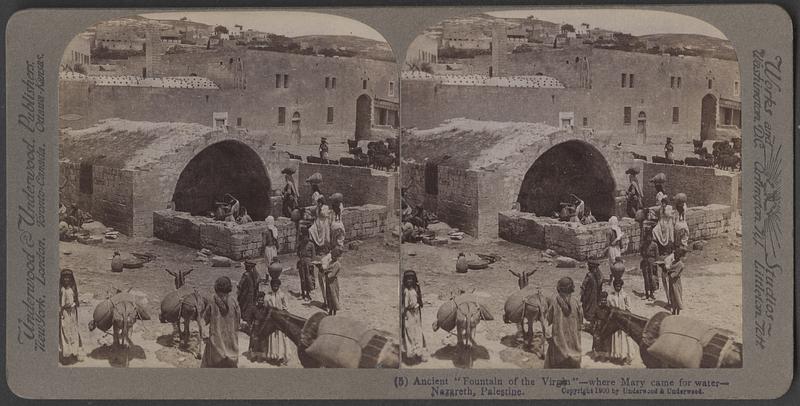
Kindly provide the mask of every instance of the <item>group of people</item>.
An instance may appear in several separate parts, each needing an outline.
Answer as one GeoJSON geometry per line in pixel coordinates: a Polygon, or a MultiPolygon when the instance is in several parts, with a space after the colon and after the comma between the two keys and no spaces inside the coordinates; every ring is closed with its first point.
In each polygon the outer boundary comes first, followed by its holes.
{"type": "Polygon", "coordinates": [[[587,225],[598,222],[592,214],[590,208],[587,208],[584,201],[574,194],[570,194],[572,201],[560,203],[560,209],[553,213],[553,217],[563,221],[587,225]]]}
{"type": "Polygon", "coordinates": [[[438,220],[434,214],[425,210],[422,205],[416,205],[411,202],[408,196],[408,188],[404,186],[401,190],[401,241],[406,242],[413,242],[418,241],[418,237],[425,232],[430,224],[438,220]]]}
{"type": "Polygon", "coordinates": [[[237,198],[230,194],[225,194],[225,200],[216,202],[216,210],[208,215],[217,221],[234,222],[238,224],[245,224],[253,221],[246,208],[241,204],[237,198]]]}

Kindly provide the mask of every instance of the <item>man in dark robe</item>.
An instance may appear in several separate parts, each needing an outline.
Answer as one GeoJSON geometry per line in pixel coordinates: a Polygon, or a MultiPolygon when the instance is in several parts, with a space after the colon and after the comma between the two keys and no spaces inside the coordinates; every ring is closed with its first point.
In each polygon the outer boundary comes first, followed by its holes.
{"type": "Polygon", "coordinates": [[[599,262],[595,260],[590,260],[587,262],[588,266],[588,270],[581,287],[581,302],[584,316],[587,321],[594,322],[596,318],[595,316],[600,302],[600,292],[602,292],[603,275],[599,267],[599,262]]]}
{"type": "Polygon", "coordinates": [[[249,324],[252,320],[252,310],[255,305],[259,288],[259,275],[255,268],[256,263],[249,261],[245,261],[245,270],[237,286],[237,300],[243,320],[249,324]]]}
{"type": "Polygon", "coordinates": [[[581,307],[577,301],[572,295],[574,291],[574,284],[571,278],[565,277],[559,280],[557,286],[557,292],[546,312],[546,319],[552,327],[549,336],[545,333],[548,340],[544,367],[549,369],[566,368],[580,368],[582,353],[580,336],[581,326],[583,322],[583,316],[581,307]]]}
{"type": "Polygon", "coordinates": [[[224,276],[217,279],[214,286],[215,294],[212,300],[206,308],[202,318],[208,327],[203,329],[204,351],[200,368],[237,368],[239,351],[238,340],[238,332],[241,314],[239,307],[230,294],[232,288],[230,279],[224,276]]]}

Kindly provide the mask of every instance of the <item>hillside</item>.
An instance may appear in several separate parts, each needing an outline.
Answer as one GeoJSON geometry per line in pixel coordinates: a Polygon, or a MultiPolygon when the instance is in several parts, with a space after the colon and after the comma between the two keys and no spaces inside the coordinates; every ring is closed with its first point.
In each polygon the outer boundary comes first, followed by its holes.
{"type": "Polygon", "coordinates": [[[737,59],[734,47],[730,41],[712,37],[696,34],[651,34],[637,37],[639,40],[648,42],[653,45],[659,45],[662,49],[671,48],[686,49],[689,53],[697,53],[698,56],[712,57],[722,59],[733,60],[737,59]]]}
{"type": "Polygon", "coordinates": [[[355,56],[368,59],[372,59],[395,62],[395,57],[388,43],[371,39],[353,36],[333,35],[306,35],[291,38],[295,42],[310,46],[316,48],[330,48],[334,49],[343,48],[356,52],[355,56]]]}

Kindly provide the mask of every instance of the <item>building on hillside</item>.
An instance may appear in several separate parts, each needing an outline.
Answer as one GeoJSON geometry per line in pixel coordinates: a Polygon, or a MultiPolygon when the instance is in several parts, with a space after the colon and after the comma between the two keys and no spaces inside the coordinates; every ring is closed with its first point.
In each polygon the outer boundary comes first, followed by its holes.
{"type": "Polygon", "coordinates": [[[445,24],[443,27],[441,43],[442,47],[461,49],[479,49],[486,50],[490,49],[492,40],[490,35],[486,35],[482,30],[473,30],[460,24],[445,24]]]}
{"type": "Polygon", "coordinates": [[[694,139],[728,139],[741,136],[741,83],[738,61],[710,58],[658,55],[579,46],[554,49],[546,44],[524,53],[506,53],[507,42],[496,41],[492,55],[479,55],[471,59],[458,60],[467,72],[479,72],[490,77],[513,77],[544,76],[552,78],[564,86],[546,88],[531,86],[492,89],[475,83],[470,77],[453,75],[423,78],[406,76],[403,83],[403,127],[424,129],[435,127],[447,119],[462,117],[483,120],[545,123],[557,127],[563,127],[565,119],[574,130],[589,132],[607,142],[638,144],[663,144],[667,136],[680,143],[687,143],[694,139]]]}
{"type": "Polygon", "coordinates": [[[439,43],[438,39],[433,38],[427,35],[420,35],[412,42],[406,52],[406,68],[413,66],[418,66],[425,63],[430,64],[434,64],[438,63],[438,49],[439,43]]]}
{"type": "Polygon", "coordinates": [[[71,70],[75,70],[78,65],[86,67],[91,64],[91,49],[93,48],[94,36],[89,33],[81,33],[73,38],[67,46],[62,57],[60,65],[62,69],[71,70]]]}
{"type": "Polygon", "coordinates": [[[335,58],[246,49],[242,47],[216,49],[212,52],[192,52],[132,57],[120,62],[121,76],[157,78],[196,77],[213,82],[215,86],[196,86],[194,82],[184,80],[170,81],[170,87],[136,86],[124,81],[103,86],[79,77],[59,81],[59,114],[71,120],[61,122],[62,127],[85,128],[103,119],[120,118],[139,121],[196,123],[211,126],[217,121],[213,118],[227,112],[228,125],[248,129],[280,143],[303,144],[316,144],[322,136],[332,142],[343,142],[347,139],[385,138],[397,134],[399,107],[399,85],[395,63],[359,58],[335,58]]]}
{"type": "Polygon", "coordinates": [[[95,41],[95,46],[113,50],[140,51],[144,50],[145,38],[138,35],[136,32],[125,25],[105,23],[101,23],[96,26],[95,41]]]}

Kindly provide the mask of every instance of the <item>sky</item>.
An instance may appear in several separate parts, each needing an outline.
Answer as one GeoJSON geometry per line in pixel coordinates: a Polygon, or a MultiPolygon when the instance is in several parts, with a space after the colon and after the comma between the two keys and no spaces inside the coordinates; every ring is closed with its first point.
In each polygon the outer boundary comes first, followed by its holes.
{"type": "Polygon", "coordinates": [[[591,28],[595,27],[637,35],[672,33],[699,34],[722,39],[728,39],[723,33],[710,24],[696,18],[669,12],[646,10],[622,9],[534,9],[491,12],[486,13],[495,17],[510,18],[524,18],[533,14],[536,18],[555,23],[568,23],[579,29],[581,23],[589,23],[591,28]]]}
{"type": "Polygon", "coordinates": [[[187,17],[191,21],[214,25],[223,25],[232,31],[235,24],[243,25],[245,30],[250,29],[293,37],[305,35],[350,35],[385,42],[384,38],[375,30],[364,24],[348,18],[332,15],[318,13],[283,11],[239,11],[235,12],[170,12],[141,14],[144,18],[178,20],[183,17],[187,17]]]}

